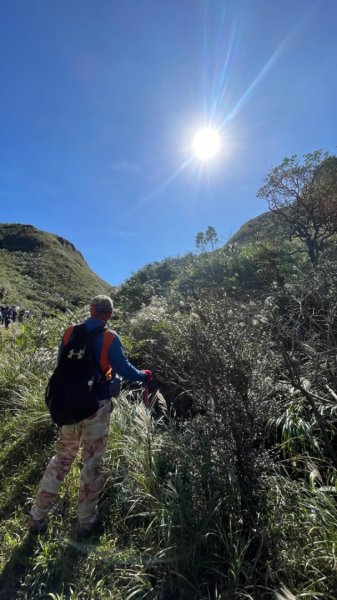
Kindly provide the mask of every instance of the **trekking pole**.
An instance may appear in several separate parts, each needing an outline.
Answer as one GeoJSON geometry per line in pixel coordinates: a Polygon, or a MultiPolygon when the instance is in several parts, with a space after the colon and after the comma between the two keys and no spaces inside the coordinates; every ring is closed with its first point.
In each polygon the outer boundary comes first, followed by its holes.
{"type": "Polygon", "coordinates": [[[143,396],[143,402],[146,408],[147,407],[149,406],[149,391],[148,382],[146,382],[144,383],[143,396]]]}

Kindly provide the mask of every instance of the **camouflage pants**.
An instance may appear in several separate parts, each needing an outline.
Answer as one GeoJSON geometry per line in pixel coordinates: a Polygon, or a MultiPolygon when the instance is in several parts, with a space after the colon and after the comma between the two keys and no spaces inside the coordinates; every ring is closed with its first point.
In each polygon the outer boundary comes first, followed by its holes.
{"type": "Polygon", "coordinates": [[[61,485],[72,464],[81,446],[83,466],[81,471],[77,513],[80,523],[87,524],[93,522],[96,517],[97,503],[102,484],[102,476],[100,464],[106,450],[111,410],[111,403],[107,400],[94,415],[74,425],[66,425],[62,426],[57,444],[56,453],[52,458],[47,467],[41,481],[34,505],[31,511],[32,518],[38,520],[45,518],[51,506],[58,494],[61,485]]]}

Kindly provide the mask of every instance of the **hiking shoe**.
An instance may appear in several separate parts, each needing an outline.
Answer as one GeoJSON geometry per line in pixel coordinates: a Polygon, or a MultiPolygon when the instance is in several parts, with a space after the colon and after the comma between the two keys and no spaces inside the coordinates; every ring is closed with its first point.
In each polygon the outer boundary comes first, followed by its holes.
{"type": "Polygon", "coordinates": [[[91,535],[95,529],[96,529],[99,524],[99,520],[97,517],[93,522],[89,523],[78,523],[77,529],[76,532],[79,538],[83,539],[91,535]]]}
{"type": "Polygon", "coordinates": [[[32,535],[38,535],[39,533],[43,534],[46,533],[48,526],[48,518],[40,519],[41,520],[36,520],[31,517],[30,520],[29,526],[29,530],[32,535]]]}

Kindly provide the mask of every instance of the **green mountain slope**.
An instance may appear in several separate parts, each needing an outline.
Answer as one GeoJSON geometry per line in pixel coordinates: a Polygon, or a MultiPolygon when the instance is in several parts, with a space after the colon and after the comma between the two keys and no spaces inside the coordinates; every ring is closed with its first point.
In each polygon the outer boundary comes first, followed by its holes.
{"type": "Polygon", "coordinates": [[[142,305],[148,305],[154,296],[167,296],[171,293],[179,293],[183,296],[188,296],[199,290],[219,287],[226,288],[239,284],[243,287],[260,287],[264,280],[268,286],[269,279],[275,279],[274,265],[278,262],[287,262],[282,253],[285,247],[283,241],[280,247],[277,242],[281,234],[280,226],[272,212],[266,212],[246,222],[223,247],[215,250],[207,249],[199,254],[191,252],[175,258],[170,257],[158,262],[154,262],[144,266],[125,281],[116,292],[116,304],[128,311],[134,312],[140,309],[142,305]],[[268,246],[267,254],[272,255],[273,267],[268,276],[265,272],[268,259],[265,254],[268,246]],[[263,246],[253,245],[263,241],[263,246]]]}
{"type": "Polygon", "coordinates": [[[98,277],[90,268],[79,251],[70,242],[56,235],[42,231],[30,225],[14,224],[0,224],[0,304],[16,304],[25,308],[40,309],[47,312],[85,304],[93,295],[101,293],[109,293],[113,290],[110,285],[98,277]]]}
{"type": "Polygon", "coordinates": [[[251,241],[254,239],[263,237],[266,238],[272,238],[275,234],[279,233],[280,226],[275,216],[271,211],[267,211],[243,224],[235,234],[230,239],[225,245],[224,248],[234,243],[241,245],[251,241]]]}

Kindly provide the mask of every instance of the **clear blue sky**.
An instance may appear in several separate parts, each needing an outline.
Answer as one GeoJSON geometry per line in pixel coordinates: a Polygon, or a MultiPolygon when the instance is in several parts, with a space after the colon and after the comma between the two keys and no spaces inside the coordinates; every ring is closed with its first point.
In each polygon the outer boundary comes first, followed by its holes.
{"type": "Polygon", "coordinates": [[[245,222],[268,209],[255,195],[268,171],[287,155],[309,152],[319,148],[335,152],[337,123],[337,0],[0,0],[0,221],[27,223],[64,237],[74,243],[96,273],[112,284],[118,284],[146,263],[194,250],[195,234],[213,224],[223,242],[245,222]],[[224,147],[216,160],[203,166],[192,156],[191,143],[194,133],[207,123],[220,128],[224,147]]]}

